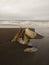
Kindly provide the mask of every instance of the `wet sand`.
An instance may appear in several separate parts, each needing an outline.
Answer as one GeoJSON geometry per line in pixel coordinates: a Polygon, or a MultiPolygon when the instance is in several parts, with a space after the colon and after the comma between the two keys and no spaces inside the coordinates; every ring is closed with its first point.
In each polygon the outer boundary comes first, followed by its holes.
{"type": "Polygon", "coordinates": [[[0,28],[0,65],[49,65],[49,36],[44,38],[45,39],[39,40],[35,40],[35,39],[30,41],[34,47],[37,47],[39,49],[38,52],[32,53],[24,53],[23,49],[24,51],[24,49],[22,45],[17,42],[15,43],[11,43],[11,41],[10,41],[16,33],[17,31],[17,29],[16,28],[10,29],[12,28],[8,29],[10,28],[5,29],[7,28],[0,28]]]}

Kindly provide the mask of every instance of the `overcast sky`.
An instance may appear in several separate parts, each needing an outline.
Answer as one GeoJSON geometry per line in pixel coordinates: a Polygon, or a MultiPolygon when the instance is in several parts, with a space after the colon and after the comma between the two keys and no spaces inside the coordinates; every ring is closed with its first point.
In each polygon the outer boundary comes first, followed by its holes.
{"type": "Polygon", "coordinates": [[[0,20],[49,20],[49,0],[0,0],[0,20]]]}

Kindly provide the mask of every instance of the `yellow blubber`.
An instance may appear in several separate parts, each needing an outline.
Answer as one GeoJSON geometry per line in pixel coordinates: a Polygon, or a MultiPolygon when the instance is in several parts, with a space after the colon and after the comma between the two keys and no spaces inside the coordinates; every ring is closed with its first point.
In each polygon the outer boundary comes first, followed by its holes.
{"type": "Polygon", "coordinates": [[[37,34],[37,33],[33,31],[28,28],[25,29],[25,34],[31,38],[35,38],[37,34]]]}

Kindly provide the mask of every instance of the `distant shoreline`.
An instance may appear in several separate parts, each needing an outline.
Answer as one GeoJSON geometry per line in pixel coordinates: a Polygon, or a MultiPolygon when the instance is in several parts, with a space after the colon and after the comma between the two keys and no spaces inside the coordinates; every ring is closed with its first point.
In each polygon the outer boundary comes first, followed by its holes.
{"type": "Polygon", "coordinates": [[[40,22],[36,21],[38,22],[30,21],[0,21],[0,28],[21,28],[19,27],[24,28],[28,27],[31,28],[37,28],[42,27],[40,28],[44,27],[48,27],[49,29],[49,22],[40,22]]]}

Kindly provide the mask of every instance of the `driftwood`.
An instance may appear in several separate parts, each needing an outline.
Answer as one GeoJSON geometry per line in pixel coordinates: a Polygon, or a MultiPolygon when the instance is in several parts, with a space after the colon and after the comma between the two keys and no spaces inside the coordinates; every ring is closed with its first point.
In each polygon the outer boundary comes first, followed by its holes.
{"type": "Polygon", "coordinates": [[[35,38],[37,34],[36,33],[35,31],[28,28],[25,28],[25,29],[19,28],[15,36],[13,37],[13,39],[11,40],[12,42],[19,41],[20,43],[22,43],[22,44],[27,44],[30,38],[35,38]],[[20,37],[21,37],[21,40],[20,37]],[[21,36],[22,36],[22,37],[21,36]]]}

